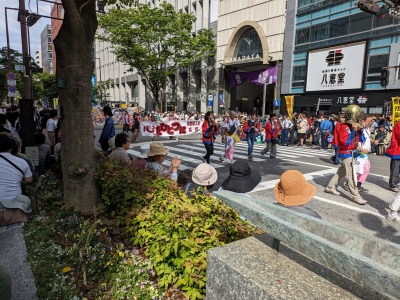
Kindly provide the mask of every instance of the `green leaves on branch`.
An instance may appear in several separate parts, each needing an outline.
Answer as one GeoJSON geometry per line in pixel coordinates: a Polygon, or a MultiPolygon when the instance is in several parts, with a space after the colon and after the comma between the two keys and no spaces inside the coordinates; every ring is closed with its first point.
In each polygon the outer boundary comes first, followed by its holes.
{"type": "Polygon", "coordinates": [[[107,157],[99,165],[96,175],[97,180],[101,186],[103,200],[105,207],[105,212],[113,214],[124,218],[125,233],[130,243],[143,249],[151,261],[159,279],[159,287],[166,289],[175,286],[184,291],[189,299],[201,299],[205,292],[207,260],[207,251],[212,248],[250,236],[258,232],[256,228],[246,221],[242,221],[237,213],[219,200],[212,197],[198,194],[191,199],[170,179],[158,175],[154,172],[146,170],[132,170],[128,167],[119,164],[107,157]]]}
{"type": "Polygon", "coordinates": [[[168,76],[174,74],[178,68],[188,66],[207,57],[215,56],[215,48],[214,33],[207,28],[196,32],[192,25],[197,21],[193,15],[179,12],[170,4],[163,2],[159,7],[151,8],[145,4],[137,4],[135,8],[119,9],[112,9],[99,17],[100,32],[98,38],[109,43],[118,60],[136,69],[147,87],[151,90],[154,96],[158,97],[159,88],[164,87],[168,76]]]}

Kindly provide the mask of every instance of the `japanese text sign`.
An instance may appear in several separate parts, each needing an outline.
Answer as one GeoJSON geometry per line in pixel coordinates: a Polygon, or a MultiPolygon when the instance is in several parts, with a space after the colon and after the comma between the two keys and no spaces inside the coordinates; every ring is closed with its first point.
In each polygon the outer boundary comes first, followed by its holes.
{"type": "Polygon", "coordinates": [[[155,122],[141,122],[140,124],[141,132],[143,136],[175,136],[192,134],[201,131],[203,121],[185,121],[175,120],[177,121],[155,122]]]}

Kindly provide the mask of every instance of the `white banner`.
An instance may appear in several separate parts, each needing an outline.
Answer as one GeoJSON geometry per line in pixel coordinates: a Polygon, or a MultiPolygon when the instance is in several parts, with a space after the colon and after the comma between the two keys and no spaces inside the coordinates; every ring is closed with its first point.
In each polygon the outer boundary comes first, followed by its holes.
{"type": "Polygon", "coordinates": [[[309,50],[308,59],[307,76],[306,91],[324,91],[337,90],[358,89],[362,88],[362,82],[364,74],[364,64],[366,41],[361,42],[310,51],[309,50]]]}
{"type": "Polygon", "coordinates": [[[145,122],[143,121],[140,123],[141,133],[144,136],[175,136],[192,134],[197,132],[201,132],[202,126],[203,121],[187,121],[175,120],[177,121],[155,122],[145,122]]]}

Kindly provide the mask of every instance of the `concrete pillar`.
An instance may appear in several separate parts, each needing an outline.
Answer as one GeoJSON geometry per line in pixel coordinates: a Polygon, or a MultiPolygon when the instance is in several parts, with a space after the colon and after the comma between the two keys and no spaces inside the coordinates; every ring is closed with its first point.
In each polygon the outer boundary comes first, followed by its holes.
{"type": "Polygon", "coordinates": [[[188,71],[189,89],[189,96],[187,100],[188,102],[188,109],[189,111],[193,111],[196,110],[196,105],[197,93],[196,88],[197,90],[196,79],[196,73],[197,71],[192,67],[190,67],[188,71]]]}
{"type": "Polygon", "coordinates": [[[146,89],[144,85],[141,80],[141,78],[139,75],[138,80],[138,95],[139,109],[147,109],[146,94],[146,89]]]}
{"type": "Polygon", "coordinates": [[[176,93],[177,109],[178,111],[182,111],[183,109],[183,83],[181,74],[178,71],[175,73],[176,77],[175,83],[176,85],[176,93]]]}

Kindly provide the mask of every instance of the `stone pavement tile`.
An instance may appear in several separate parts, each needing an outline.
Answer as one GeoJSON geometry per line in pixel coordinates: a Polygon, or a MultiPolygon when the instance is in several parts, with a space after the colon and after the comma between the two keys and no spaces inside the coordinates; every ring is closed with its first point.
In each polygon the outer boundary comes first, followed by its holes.
{"type": "Polygon", "coordinates": [[[4,232],[0,233],[0,264],[8,269],[12,278],[12,294],[13,292],[12,300],[37,300],[36,287],[30,264],[27,261],[27,251],[25,242],[21,227],[17,227],[4,232]]]}

